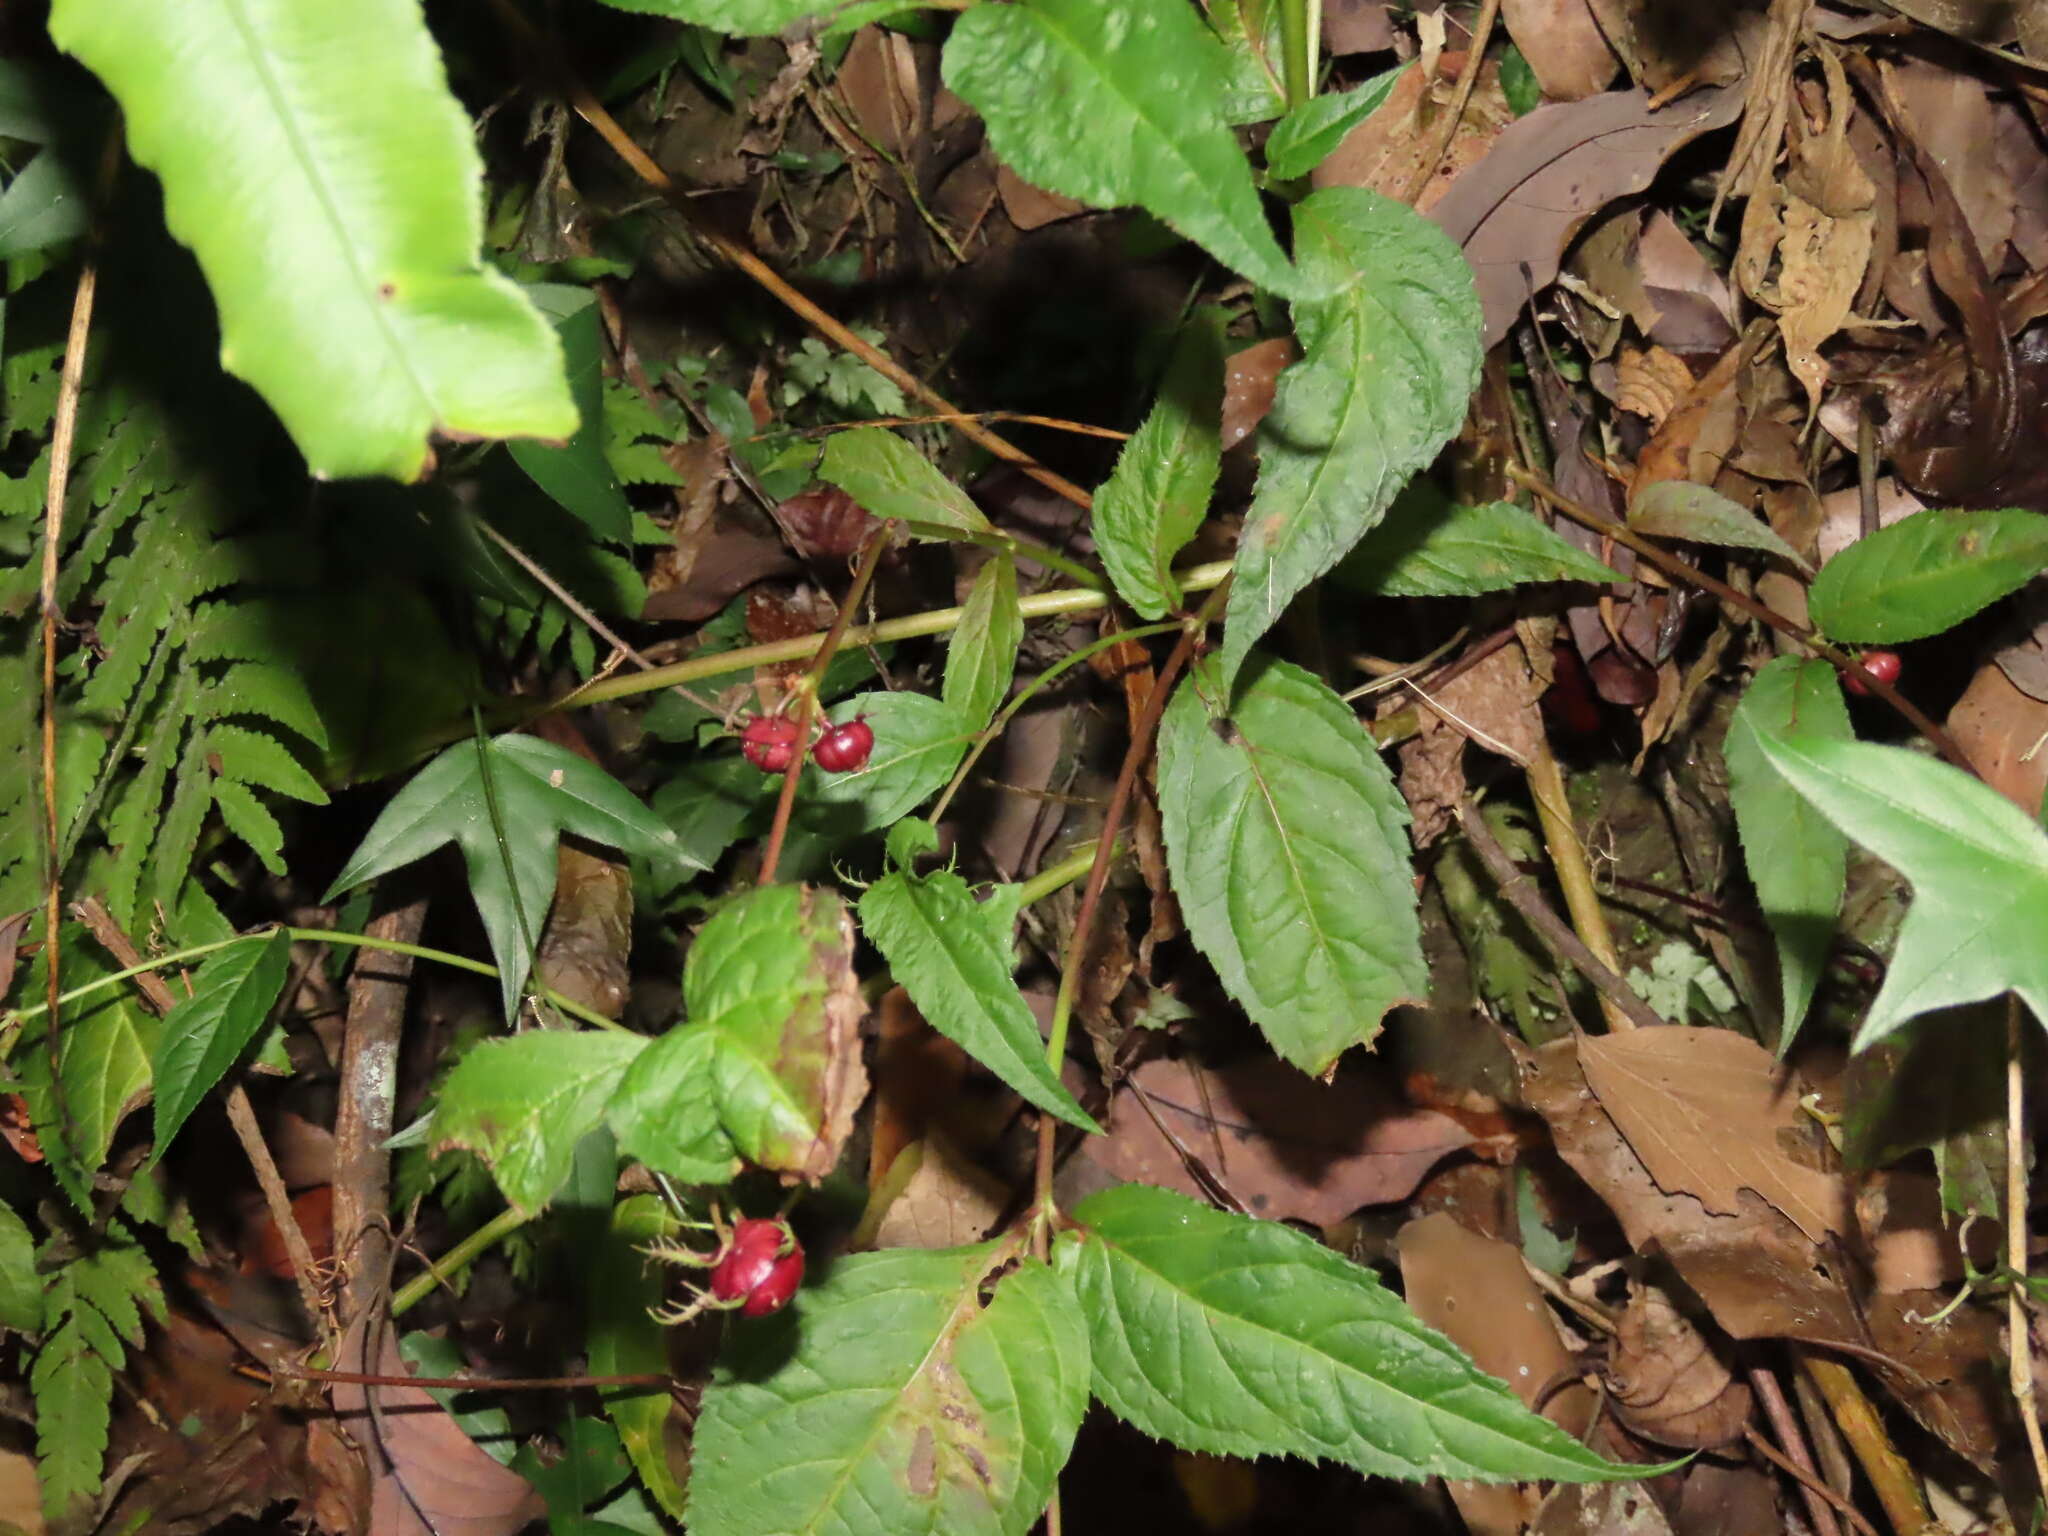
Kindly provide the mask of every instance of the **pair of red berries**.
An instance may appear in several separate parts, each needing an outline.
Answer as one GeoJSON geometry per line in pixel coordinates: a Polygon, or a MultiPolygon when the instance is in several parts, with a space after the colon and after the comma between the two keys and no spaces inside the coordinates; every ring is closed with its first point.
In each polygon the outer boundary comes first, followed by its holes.
{"type": "MultiPolygon", "coordinates": [[[[780,715],[758,715],[749,719],[741,730],[744,757],[764,773],[779,774],[788,770],[799,751],[800,729],[795,719],[780,715]]],[[[875,741],[874,733],[862,715],[851,721],[825,727],[812,746],[811,756],[821,770],[834,773],[856,770],[866,765],[875,741]]]]}

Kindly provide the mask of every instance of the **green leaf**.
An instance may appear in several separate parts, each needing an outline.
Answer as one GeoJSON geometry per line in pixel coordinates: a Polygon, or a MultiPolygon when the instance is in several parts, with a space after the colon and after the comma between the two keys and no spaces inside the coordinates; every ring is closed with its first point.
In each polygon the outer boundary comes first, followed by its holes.
{"type": "Polygon", "coordinates": [[[1956,768],[1901,748],[1800,736],[1758,736],[1758,745],[1773,768],[1842,831],[1898,870],[1915,891],[1884,981],[1852,1045],[1863,1050],[1919,1013],[2016,992],[2040,1021],[2048,1022],[2048,840],[2039,823],[1999,794],[1956,768]]]}
{"type": "Polygon", "coordinates": [[[976,902],[964,880],[947,870],[918,879],[894,872],[873,884],[858,903],[862,930],[880,950],[920,1011],[937,1030],[954,1040],[1028,1102],[1092,1134],[1102,1129],[1075,1101],[1049,1063],[1037,1024],[1013,978],[1012,916],[997,904],[976,902]]]}
{"type": "Polygon", "coordinates": [[[675,833],[611,776],[579,755],[530,735],[512,734],[458,743],[428,764],[386,806],[324,899],[423,857],[451,841],[460,847],[500,974],[503,1004],[508,1018],[515,1016],[556,881],[558,837],[564,832],[630,852],[700,867],[685,853],[675,833]]]}
{"type": "MultiPolygon", "coordinates": [[[[614,1207],[607,1237],[592,1266],[590,1289],[592,1311],[587,1336],[591,1373],[599,1375],[662,1374],[668,1372],[667,1330],[650,1315],[664,1300],[665,1272],[642,1251],[650,1241],[668,1235],[674,1224],[655,1195],[630,1195],[614,1207]]],[[[669,1391],[606,1389],[601,1398],[627,1454],[646,1487],[667,1514],[680,1521],[685,1497],[666,1453],[666,1425],[674,1404],[669,1391]]]]}
{"type": "Polygon", "coordinates": [[[0,1201],[0,1327],[23,1333],[40,1332],[44,1315],[43,1284],[34,1267],[35,1245],[31,1234],[19,1214],[4,1201],[0,1201]]]}
{"type": "Polygon", "coordinates": [[[1310,1074],[1326,1075],[1345,1048],[1372,1040],[1389,1008],[1425,999],[1429,991],[1409,856],[1407,807],[1368,735],[1346,705],[1318,679],[1292,664],[1259,658],[1247,669],[1238,702],[1225,718],[1220,667],[1212,657],[1190,672],[1166,710],[1159,737],[1159,791],[1171,875],[1191,935],[1233,996],[1286,1059],[1310,1074]]]}
{"type": "Polygon", "coordinates": [[[632,511],[605,452],[600,332],[595,295],[589,288],[548,284],[527,287],[526,295],[552,323],[564,351],[569,388],[580,420],[568,442],[557,447],[524,440],[508,444],[511,456],[546,494],[602,537],[623,544],[631,540],[632,511]]]}
{"type": "Polygon", "coordinates": [[[99,1490],[110,1415],[112,1375],[107,1362],[89,1343],[81,1320],[74,1316],[51,1335],[37,1355],[28,1378],[36,1409],[37,1467],[45,1518],[59,1522],[99,1490]]]}
{"type": "Polygon", "coordinates": [[[64,156],[52,148],[37,153],[10,179],[0,197],[0,259],[11,259],[72,239],[86,231],[90,200],[64,156]]]}
{"type": "Polygon", "coordinates": [[[838,10],[844,0],[605,0],[616,9],[665,17],[711,28],[719,32],[740,36],[778,34],[794,23],[838,10]]]}
{"type": "Polygon", "coordinates": [[[316,805],[327,804],[328,796],[292,751],[271,734],[242,726],[215,721],[207,727],[207,750],[219,759],[221,777],[260,787],[316,805]]]}
{"type": "Polygon", "coordinates": [[[1566,581],[1608,583],[1622,580],[1618,573],[1574,547],[1524,509],[1505,501],[1474,505],[1455,504],[1427,477],[1418,477],[1395,499],[1383,518],[1333,570],[1332,581],[1350,590],[1382,596],[1470,596],[1527,583],[1566,581]]]}
{"type": "Polygon", "coordinates": [[[994,533],[986,518],[961,489],[943,476],[933,465],[893,431],[879,427],[859,427],[830,436],[817,470],[818,477],[842,489],[874,517],[901,520],[920,536],[939,539],[994,533]]]}
{"type": "Polygon", "coordinates": [[[1127,1184],[1088,1197],[1073,1212],[1082,1229],[1061,1236],[1054,1262],[1073,1282],[1093,1348],[1094,1394],[1133,1426],[1190,1450],[1244,1456],[1283,1454],[1342,1462],[1370,1475],[1507,1480],[1605,1481],[1643,1476],[1644,1469],[1609,1463],[1524,1406],[1505,1384],[1479,1370],[1455,1345],[1417,1320],[1370,1272],[1284,1224],[1220,1212],[1166,1190],[1127,1184]]]}
{"type": "Polygon", "coordinates": [[[1729,779],[1729,794],[1751,879],[1777,944],[1782,988],[1781,1056],[1790,1047],[1814,997],[1825,966],[1845,888],[1847,844],[1841,833],[1771,767],[1759,739],[1797,734],[1847,741],[1853,734],[1833,668],[1824,662],[1780,657],[1757,672],[1730,721],[1723,748],[1729,779]]]}
{"type": "Polygon", "coordinates": [[[515,1036],[483,1041],[469,1050],[450,1073],[437,1098],[428,1133],[435,1154],[453,1147],[468,1148],[490,1167],[509,1205],[526,1217],[537,1214],[569,1178],[578,1141],[602,1121],[605,1104],[631,1062],[648,1046],[644,1037],[617,1032],[534,1029],[515,1036]]]}
{"type": "Polygon", "coordinates": [[[850,813],[848,830],[859,831],[887,826],[917,808],[952,776],[977,728],[945,701],[907,691],[866,693],[844,701],[828,713],[834,725],[864,715],[877,738],[869,762],[860,770],[828,775],[811,763],[805,767],[799,819],[833,822],[850,813]]]}
{"type": "MultiPolygon", "coordinates": [[[[43,1019],[25,1029],[12,1058],[39,1139],[53,1175],[82,1210],[91,1210],[89,1179],[104,1164],[121,1121],[149,1099],[151,1060],[161,1025],[125,986],[77,1000],[62,1009],[61,1041],[64,1118],[59,1117],[51,1085],[43,1019]]],[[[66,928],[64,939],[64,981],[71,987],[112,973],[84,943],[83,930],[66,928]]],[[[42,955],[30,969],[29,996],[42,996],[42,955]]]]}
{"type": "Polygon", "coordinates": [[[988,560],[977,573],[958,626],[947,649],[942,699],[972,731],[985,728],[1011,688],[1024,625],[1018,602],[1015,562],[1006,552],[988,560]]]}
{"type": "Polygon", "coordinates": [[[1250,172],[1222,114],[1228,72],[1224,50],[1193,9],[1179,0],[1025,0],[1016,4],[975,6],[959,19],[942,55],[944,82],[982,115],[995,154],[1028,182],[1100,208],[1139,205],[1260,287],[1290,297],[1314,291],[1314,281],[1291,267],[1267,225],[1250,172]]]}
{"type": "Polygon", "coordinates": [[[1884,645],[1919,639],[1949,629],[2048,568],[2048,517],[2021,508],[1990,511],[1929,510],[1916,513],[1855,543],[1828,562],[1812,584],[1808,602],[1814,624],[1833,640],[1884,645]]]}
{"type": "Polygon", "coordinates": [[[1426,467],[1461,424],[1481,367],[1481,314],[1470,270],[1455,243],[1410,208],[1360,188],[1336,187],[1315,193],[1294,207],[1297,258],[1308,283],[1330,297],[1295,303],[1293,316],[1304,356],[1283,374],[1260,434],[1260,481],[1246,518],[1226,615],[1222,678],[1229,685],[1250,649],[1303,587],[1332,567],[1369,530],[1413,475],[1426,467]]]}
{"type": "Polygon", "coordinates": [[[415,0],[359,0],[342,16],[321,0],[55,0],[50,35],[99,75],[122,105],[129,150],[162,179],[166,224],[195,252],[219,307],[223,364],[269,400],[318,477],[385,475],[411,480],[423,470],[432,436],[568,438],[578,424],[556,339],[509,279],[480,263],[482,166],[470,123],[448,89],[441,60],[415,0]]]}
{"type": "Polygon", "coordinates": [[[1181,334],[1151,413],[1121,451],[1114,472],[1095,497],[1091,527],[1101,558],[1121,597],[1146,619],[1157,620],[1180,601],[1180,589],[1171,572],[1171,561],[1195,534],[1206,516],[1220,466],[1224,371],[1224,314],[1217,308],[1199,310],[1181,334]]]}
{"type": "Polygon", "coordinates": [[[1401,65],[1369,80],[1348,92],[1316,96],[1283,117],[1270,134],[1264,149],[1269,175],[1284,182],[1308,175],[1352,131],[1384,103],[1407,65],[1401,65]]]}
{"type": "Polygon", "coordinates": [[[1776,555],[1798,570],[1811,574],[1811,567],[1785,541],[1753,513],[1707,486],[1681,481],[1662,481],[1647,488],[1629,507],[1628,526],[1645,534],[1724,546],[1753,549],[1776,555]]]}
{"type": "Polygon", "coordinates": [[[679,1024],[651,1043],[627,1068],[605,1112],[622,1154],[685,1183],[720,1184],[729,1182],[739,1169],[738,1157],[719,1116],[717,1062],[721,1043],[715,1029],[703,1025],[679,1024]]]}
{"type": "Polygon", "coordinates": [[[199,971],[190,996],[179,1001],[164,1018],[154,1054],[155,1120],[152,1162],[161,1157],[191,1112],[233,1065],[261,1029],[284,986],[290,959],[290,937],[281,929],[265,939],[236,944],[212,956],[199,971]]]}
{"type": "Polygon", "coordinates": [[[738,1329],[702,1401],[687,1512],[691,1536],[757,1536],[764,1532],[945,1532],[949,1536],[1022,1536],[1039,1517],[1072,1445],[1087,1399],[1087,1339],[1066,1280],[1031,1259],[1003,1277],[984,1308],[979,1288],[1000,1257],[994,1244],[942,1251],[900,1249],[846,1257],[788,1313],[738,1329]]]}

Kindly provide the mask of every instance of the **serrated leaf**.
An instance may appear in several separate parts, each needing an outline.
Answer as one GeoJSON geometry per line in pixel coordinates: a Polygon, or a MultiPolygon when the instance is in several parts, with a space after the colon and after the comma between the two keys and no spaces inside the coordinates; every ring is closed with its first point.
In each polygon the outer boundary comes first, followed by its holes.
{"type": "Polygon", "coordinates": [[[1216,308],[1199,310],[1181,334],[1152,411],[1122,450],[1112,475],[1095,496],[1090,525],[1098,551],[1119,595],[1146,619],[1158,620],[1181,599],[1180,589],[1171,572],[1171,561],[1196,533],[1206,516],[1220,466],[1224,371],[1224,314],[1216,308]]]}
{"type": "Polygon", "coordinates": [[[926,1019],[1030,1103],[1090,1133],[1101,1134],[1101,1126],[1079,1106],[1048,1063],[1038,1025],[1015,982],[1010,917],[1000,906],[976,902],[963,879],[949,871],[937,871],[920,879],[896,872],[872,884],[858,904],[862,930],[887,958],[892,971],[926,1019]]]}
{"type": "Polygon", "coordinates": [[[1569,581],[1608,583],[1622,580],[1619,574],[1565,541],[1526,510],[1506,501],[1472,505],[1454,503],[1427,477],[1416,479],[1395,499],[1383,518],[1333,570],[1331,581],[1350,590],[1384,596],[1470,596],[1527,583],[1569,581]]]}
{"type": "Polygon", "coordinates": [[[220,760],[220,777],[260,787],[315,805],[326,804],[329,796],[290,750],[270,734],[243,726],[215,721],[207,727],[208,750],[220,760]]]}
{"type": "MultiPolygon", "coordinates": [[[[88,1180],[105,1162],[120,1122],[149,1099],[151,1060],[161,1025],[125,988],[96,993],[63,1007],[61,1032],[63,1101],[68,1118],[60,1123],[50,1084],[48,1052],[41,1020],[26,1029],[12,1059],[31,1111],[34,1127],[53,1172],[81,1209],[89,1209],[88,1180]]],[[[68,930],[64,942],[64,977],[69,986],[111,974],[83,944],[83,930],[68,930]]],[[[31,970],[30,995],[40,995],[42,957],[31,970]]]]}
{"type": "Polygon", "coordinates": [[[601,1122],[606,1102],[630,1064],[648,1045],[644,1037],[616,1032],[535,1029],[512,1037],[483,1041],[469,1050],[449,1075],[438,1096],[428,1132],[434,1153],[461,1146],[475,1152],[490,1168],[509,1205],[527,1217],[538,1213],[569,1178],[578,1141],[601,1122]]]}
{"type": "Polygon", "coordinates": [[[555,886],[557,840],[562,832],[660,860],[691,863],[673,832],[610,775],[579,755],[532,736],[510,734],[491,739],[460,742],[429,763],[386,806],[324,899],[409,863],[452,841],[460,847],[499,971],[506,1016],[515,1016],[555,886]]]}
{"type": "Polygon", "coordinates": [[[2016,992],[2040,1021],[2048,1021],[2048,836],[2040,824],[1995,791],[1952,766],[1900,748],[1802,735],[1777,737],[1759,733],[1756,743],[1773,768],[1840,830],[1898,870],[1915,892],[1883,983],[1855,1038],[1853,1049],[1867,1048],[1919,1013],[2016,992]]]}
{"type": "Polygon", "coordinates": [[[43,1322],[43,1284],[34,1267],[35,1251],[34,1239],[20,1216],[5,1201],[0,1201],[0,1327],[23,1333],[39,1332],[43,1322]]]}
{"type": "Polygon", "coordinates": [[[264,939],[238,944],[217,953],[200,968],[190,995],[181,999],[164,1018],[154,1054],[155,1130],[152,1163],[163,1155],[191,1112],[229,1069],[261,1029],[281,991],[289,968],[290,939],[280,930],[264,939]]]}
{"type": "Polygon", "coordinates": [[[1352,131],[1384,103],[1407,66],[1402,64],[1346,92],[1316,96],[1282,118],[1269,136],[1264,149],[1269,175],[1284,182],[1308,175],[1352,131]]]}
{"type": "Polygon", "coordinates": [[[1925,510],[1911,515],[1858,541],[1826,563],[1809,590],[1809,611],[1816,626],[1833,640],[1886,645],[1919,639],[1947,630],[2048,569],[2048,516],[2015,508],[1990,511],[1925,510]]]}
{"type": "Polygon", "coordinates": [[[1250,171],[1221,112],[1229,77],[1223,48],[1193,9],[1177,0],[1028,0],[1017,4],[976,6],[958,19],[941,61],[945,84],[981,113],[995,154],[1027,182],[1105,209],[1135,203],[1262,288],[1291,297],[1314,291],[1314,280],[1289,264],[1266,223],[1250,171]]]}
{"type": "Polygon", "coordinates": [[[439,53],[414,0],[358,0],[341,24],[325,0],[187,0],[168,8],[148,0],[56,0],[49,19],[52,38],[101,76],[121,104],[129,150],[163,180],[165,223],[199,258],[220,312],[223,365],[255,386],[278,413],[317,476],[418,476],[434,436],[567,438],[577,426],[555,337],[510,281],[480,261],[482,167],[469,121],[448,89],[439,53]]]}
{"type": "Polygon", "coordinates": [[[759,1536],[763,1532],[834,1531],[946,1532],[948,1536],[1022,1536],[1041,1514],[1087,1405],[1087,1339],[1066,1280],[1030,1259],[1002,1278],[985,1308],[979,1288],[998,1258],[995,1244],[946,1251],[898,1250],[846,1257],[788,1313],[738,1330],[702,1400],[686,1514],[692,1536],[759,1536]]]}
{"type": "Polygon", "coordinates": [[[985,728],[1010,690],[1023,633],[1023,618],[1019,607],[1015,563],[1010,555],[1002,552],[985,563],[978,572],[947,651],[941,698],[972,731],[985,728]]]}
{"type": "Polygon", "coordinates": [[[1260,428],[1260,479],[1245,524],[1226,613],[1222,677],[1230,683],[1246,655],[1302,588],[1336,564],[1373,526],[1413,475],[1424,469],[1461,425],[1482,364],[1481,314],[1470,270],[1455,243],[1410,208],[1360,188],[1336,187],[1313,193],[1293,209],[1297,257],[1306,281],[1329,296],[1295,303],[1294,322],[1304,356],[1280,377],[1273,406],[1260,428]]]}
{"type": "MultiPolygon", "coordinates": [[[[587,1334],[591,1373],[599,1375],[665,1374],[669,1370],[666,1329],[650,1315],[664,1301],[665,1271],[643,1251],[649,1242],[668,1235],[675,1225],[656,1196],[639,1193],[621,1200],[613,1209],[606,1238],[593,1263],[590,1281],[591,1314],[587,1334]]],[[[648,1490],[667,1514],[680,1521],[685,1497],[667,1455],[665,1430],[674,1402],[669,1391],[609,1389],[601,1397],[625,1451],[648,1490]]]]}
{"type": "Polygon", "coordinates": [[[1426,998],[1428,985],[1409,858],[1407,807],[1369,737],[1346,705],[1317,678],[1293,665],[1258,657],[1246,670],[1238,701],[1225,717],[1219,664],[1211,657],[1190,672],[1166,710],[1159,741],[1159,791],[1170,869],[1189,932],[1229,991],[1287,1060],[1313,1075],[1327,1074],[1345,1048],[1372,1040],[1389,1008],[1426,998]]]}
{"type": "Polygon", "coordinates": [[[828,713],[834,725],[863,715],[875,733],[875,745],[867,765],[858,770],[828,775],[811,763],[805,767],[799,816],[802,821],[821,821],[854,832],[887,826],[914,810],[951,778],[976,731],[969,721],[942,700],[909,691],[865,693],[843,701],[828,713]]]}
{"type": "Polygon", "coordinates": [[[649,806],[675,834],[681,856],[679,862],[691,869],[709,869],[740,836],[751,816],[772,802],[780,784],[760,771],[739,754],[727,753],[701,755],[686,762],[650,796],[649,806]]]}
{"type": "Polygon", "coordinates": [[[282,856],[284,833],[272,813],[245,784],[227,778],[216,778],[212,784],[213,799],[228,829],[252,849],[269,872],[280,877],[286,873],[282,856]]]}
{"type": "Polygon", "coordinates": [[[1218,1212],[1170,1191],[1128,1184],[1090,1196],[1074,1209],[1081,1229],[1060,1238],[1054,1262],[1071,1277],[1091,1335],[1095,1395],[1135,1427],[1190,1450],[1241,1456],[1283,1454],[1342,1462],[1368,1474],[1415,1479],[1435,1475],[1486,1481],[1604,1481],[1639,1477],[1645,1469],[1607,1462],[1528,1409],[1505,1384],[1479,1370],[1452,1342],[1424,1325],[1368,1271],[1282,1223],[1218,1212]]]}
{"type": "Polygon", "coordinates": [[[961,489],[943,476],[933,465],[893,431],[879,427],[862,427],[834,433],[828,440],[817,470],[818,477],[841,488],[874,517],[900,519],[922,538],[942,538],[993,533],[987,519],[961,489]]]}
{"type": "Polygon", "coordinates": [[[616,9],[659,16],[707,27],[722,33],[743,36],[777,34],[794,23],[838,10],[844,0],[605,0],[616,9]]]}
{"type": "Polygon", "coordinates": [[[245,715],[278,721],[320,748],[329,745],[325,724],[299,673],[286,667],[257,662],[243,662],[229,668],[202,696],[200,710],[213,717],[245,715]]]}
{"type": "Polygon", "coordinates": [[[553,445],[517,440],[507,446],[512,457],[547,495],[601,537],[625,544],[632,535],[632,511],[604,451],[601,341],[594,291],[569,285],[543,284],[526,287],[525,294],[552,325],[562,347],[568,387],[580,421],[566,443],[553,445]]]}
{"type": "Polygon", "coordinates": [[[1628,513],[1629,526],[1641,533],[1718,545],[1759,550],[1776,555],[1798,570],[1810,573],[1811,567],[1779,535],[1753,513],[1705,485],[1667,480],[1649,486],[1631,502],[1628,513]]]}
{"type": "Polygon", "coordinates": [[[110,1415],[113,1377],[105,1361],[90,1347],[76,1318],[55,1331],[37,1354],[28,1379],[36,1410],[37,1468],[45,1517],[54,1522],[65,1518],[99,1489],[110,1415]]]}
{"type": "Polygon", "coordinates": [[[626,1070],[605,1111],[622,1154],[685,1183],[722,1184],[730,1181],[740,1167],[731,1139],[723,1128],[718,1108],[718,1035],[714,1028],[683,1023],[653,1041],[626,1070]]]}
{"type": "Polygon", "coordinates": [[[1781,1056],[1794,1041],[1823,975],[1845,889],[1847,842],[1834,825],[1777,773],[1762,749],[1759,737],[1799,734],[1836,740],[1851,740],[1853,733],[1833,668],[1824,662],[1780,657],[1759,670],[1731,718],[1723,748],[1729,780],[1729,795],[1750,876],[1779,955],[1783,1017],[1778,1048],[1781,1056]]]}

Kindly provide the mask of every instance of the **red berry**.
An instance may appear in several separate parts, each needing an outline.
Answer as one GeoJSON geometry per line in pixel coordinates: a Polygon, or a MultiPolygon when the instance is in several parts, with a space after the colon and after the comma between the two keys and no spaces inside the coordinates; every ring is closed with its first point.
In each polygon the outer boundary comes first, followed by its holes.
{"type": "MultiPolygon", "coordinates": [[[[1884,684],[1895,685],[1902,673],[1903,663],[1898,653],[1888,650],[1873,650],[1863,653],[1860,659],[1861,670],[1884,684]]],[[[1873,691],[1857,670],[1853,669],[1844,674],[1844,683],[1849,692],[1858,696],[1869,696],[1873,691]]]]}
{"type": "Polygon", "coordinates": [[[853,720],[828,728],[815,743],[812,750],[813,759],[823,771],[835,773],[859,769],[867,762],[875,741],[874,731],[866,723],[864,716],[858,716],[853,720]]]}
{"type": "Polygon", "coordinates": [[[731,1243],[712,1271],[711,1294],[722,1303],[740,1302],[743,1316],[760,1317],[780,1310],[790,1301],[801,1283],[805,1267],[804,1251],[785,1222],[779,1220],[747,1219],[738,1222],[731,1243]]]}
{"type": "Polygon", "coordinates": [[[756,715],[746,722],[741,733],[744,754],[748,761],[765,773],[775,774],[786,771],[795,757],[800,734],[796,721],[780,715],[756,715]]]}

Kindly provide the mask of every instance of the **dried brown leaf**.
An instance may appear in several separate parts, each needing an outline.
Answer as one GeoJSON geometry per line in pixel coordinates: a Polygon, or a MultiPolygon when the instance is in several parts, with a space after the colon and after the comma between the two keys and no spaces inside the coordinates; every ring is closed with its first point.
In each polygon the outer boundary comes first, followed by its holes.
{"type": "Polygon", "coordinates": [[[1740,1439],[1754,1407],[1749,1386],[1737,1380],[1703,1334],[1676,1309],[1667,1293],[1655,1286],[1636,1285],[1618,1324],[1613,1353],[1604,1375],[1618,1414],[1631,1430],[1660,1444],[1689,1449],[1712,1449],[1740,1439]]]}
{"type": "Polygon", "coordinates": [[[1620,68],[1620,61],[1606,39],[1585,0],[1502,0],[1501,21],[1531,67],[1547,98],[1568,102],[1588,97],[1606,88],[1620,68]]]}

